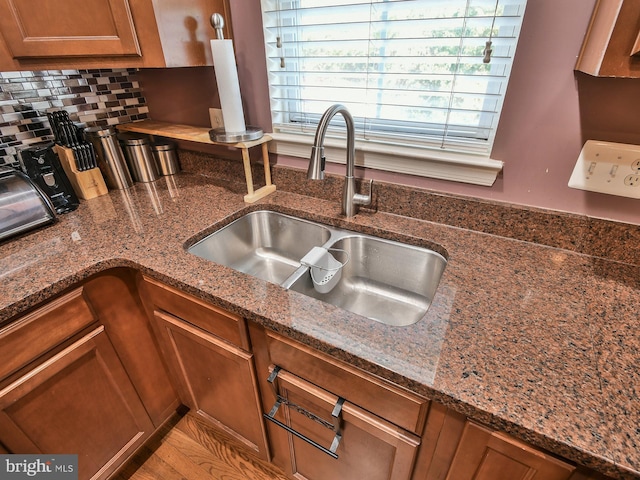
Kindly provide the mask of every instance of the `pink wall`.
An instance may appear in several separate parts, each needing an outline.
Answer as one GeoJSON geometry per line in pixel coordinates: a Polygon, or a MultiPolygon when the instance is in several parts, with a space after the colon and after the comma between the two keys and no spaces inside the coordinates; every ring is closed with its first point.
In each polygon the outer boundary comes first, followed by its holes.
{"type": "MultiPolygon", "coordinates": [[[[631,223],[640,224],[640,200],[636,200],[575,190],[567,187],[568,180],[584,141],[590,138],[640,144],[640,80],[594,78],[572,71],[596,0],[529,0],[517,54],[492,157],[506,162],[503,173],[492,187],[481,187],[370,170],[365,173],[366,177],[432,189],[437,191],[570,212],[631,223]]],[[[246,0],[242,2],[231,2],[233,28],[240,80],[248,123],[270,130],[269,103],[259,0],[246,0]]],[[[306,167],[306,160],[279,158],[278,164],[306,167]]],[[[204,75],[194,68],[186,76],[185,85],[193,85],[187,78],[198,78],[204,75]]],[[[164,107],[153,108],[157,101],[148,97],[151,118],[164,107]]],[[[200,98],[212,98],[208,79],[200,98]]],[[[141,78],[145,91],[152,78],[141,78]]],[[[197,92],[199,88],[190,88],[190,92],[197,92]]],[[[341,165],[336,171],[343,172],[341,165]]]]}

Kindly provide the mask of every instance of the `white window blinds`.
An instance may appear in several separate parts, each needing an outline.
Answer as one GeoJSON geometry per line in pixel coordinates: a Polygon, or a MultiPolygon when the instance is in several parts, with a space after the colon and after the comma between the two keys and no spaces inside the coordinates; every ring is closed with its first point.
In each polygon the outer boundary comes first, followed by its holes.
{"type": "MultiPolygon", "coordinates": [[[[431,148],[489,156],[497,125],[527,0],[262,0],[274,132],[312,134],[322,113],[333,103],[342,103],[350,110],[357,124],[357,139],[405,146],[431,148]],[[491,46],[490,63],[485,63],[488,58],[487,45],[491,46]]],[[[336,117],[335,124],[339,125],[341,118],[336,117]]]]}

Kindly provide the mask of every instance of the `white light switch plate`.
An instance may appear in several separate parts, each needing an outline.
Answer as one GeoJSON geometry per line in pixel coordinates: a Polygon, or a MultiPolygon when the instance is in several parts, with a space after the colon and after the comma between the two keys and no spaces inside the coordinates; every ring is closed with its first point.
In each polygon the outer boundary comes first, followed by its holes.
{"type": "Polygon", "coordinates": [[[583,147],[567,186],[573,188],[614,195],[640,199],[640,145],[634,145],[588,140],[583,147]]]}

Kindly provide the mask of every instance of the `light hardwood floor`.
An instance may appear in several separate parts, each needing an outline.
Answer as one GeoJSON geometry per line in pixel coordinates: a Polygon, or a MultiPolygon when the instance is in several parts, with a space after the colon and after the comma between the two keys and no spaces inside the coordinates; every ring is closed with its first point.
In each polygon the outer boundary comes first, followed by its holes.
{"type": "Polygon", "coordinates": [[[238,444],[226,434],[202,422],[189,411],[182,418],[178,417],[167,425],[130,460],[111,480],[283,480],[287,480],[286,476],[276,467],[253,456],[250,451],[238,444]]]}

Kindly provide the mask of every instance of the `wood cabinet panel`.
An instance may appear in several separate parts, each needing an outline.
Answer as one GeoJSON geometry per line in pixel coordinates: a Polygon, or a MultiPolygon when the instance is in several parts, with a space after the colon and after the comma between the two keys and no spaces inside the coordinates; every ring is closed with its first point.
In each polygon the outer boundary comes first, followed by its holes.
{"type": "Polygon", "coordinates": [[[418,454],[413,476],[413,480],[444,480],[450,467],[466,423],[466,417],[451,410],[437,402],[431,402],[427,421],[418,454]]]}
{"type": "Polygon", "coordinates": [[[228,0],[196,0],[187,2],[179,0],[0,0],[0,71],[60,69],[211,66],[212,58],[209,41],[217,37],[209,19],[213,13],[221,13],[226,19],[225,38],[232,38],[231,23],[228,0]]]}
{"type": "Polygon", "coordinates": [[[266,435],[262,421],[260,403],[252,355],[167,313],[155,311],[154,316],[163,341],[165,355],[169,361],[180,392],[183,403],[192,409],[200,416],[229,432],[263,458],[267,458],[266,435]]]}
{"type": "Polygon", "coordinates": [[[79,457],[79,478],[105,478],[151,434],[153,426],[102,327],[94,330],[0,391],[0,441],[12,453],[36,453],[58,454],[77,453],[79,457]]]}
{"type": "Polygon", "coordinates": [[[567,480],[575,470],[574,466],[553,457],[516,440],[505,434],[493,431],[471,422],[467,422],[450,469],[447,476],[447,480],[567,480]]]}
{"type": "Polygon", "coordinates": [[[407,430],[420,434],[426,418],[429,402],[425,399],[375,378],[292,340],[266,330],[270,362],[306,379],[314,384],[323,386],[338,395],[347,397],[354,403],[390,421],[407,430]]]}
{"type": "Polygon", "coordinates": [[[0,380],[19,369],[96,321],[94,314],[84,298],[83,288],[78,288],[52,301],[32,312],[10,323],[0,330],[0,380]]]}
{"type": "Polygon", "coordinates": [[[138,294],[135,273],[127,269],[114,269],[88,281],[84,286],[84,292],[106,332],[155,426],[160,426],[174,413],[180,402],[169,376],[165,363],[160,353],[149,318],[138,294]]]}
{"type": "Polygon", "coordinates": [[[142,286],[146,298],[152,304],[151,311],[156,307],[178,317],[239,347],[249,350],[250,346],[244,318],[213,306],[185,293],[167,286],[148,277],[144,277],[144,282],[142,286]]]}
{"type": "Polygon", "coordinates": [[[335,452],[338,458],[333,458],[306,441],[276,426],[272,430],[274,436],[287,436],[287,443],[280,441],[274,445],[274,449],[285,447],[291,453],[287,459],[286,452],[275,452],[277,458],[289,460],[288,465],[280,465],[297,478],[312,480],[332,480],[337,479],[350,480],[401,480],[410,478],[419,438],[347,401],[343,405],[337,421],[332,419],[339,397],[305,381],[288,372],[281,370],[274,382],[277,393],[282,402],[275,416],[281,422],[307,438],[329,448],[335,440],[336,432],[342,436],[335,452]],[[332,428],[334,423],[339,423],[339,430],[332,428]]]}
{"type": "Polygon", "coordinates": [[[141,55],[136,32],[128,0],[1,0],[0,5],[0,27],[10,51],[15,58],[47,57],[123,55],[141,55]]]}

